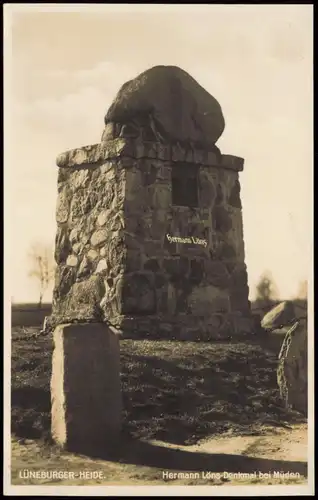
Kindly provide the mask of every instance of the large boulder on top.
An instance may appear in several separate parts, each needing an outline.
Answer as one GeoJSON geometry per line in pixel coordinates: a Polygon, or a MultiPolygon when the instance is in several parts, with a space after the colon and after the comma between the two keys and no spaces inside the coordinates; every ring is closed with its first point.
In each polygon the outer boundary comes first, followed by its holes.
{"type": "Polygon", "coordinates": [[[306,321],[297,321],[287,332],[280,352],[277,371],[277,381],[279,388],[281,397],[286,407],[291,407],[307,416],[307,396],[308,374],[307,358],[308,354],[307,339],[307,328],[306,321]]]}
{"type": "Polygon", "coordinates": [[[272,330],[280,328],[280,327],[290,325],[295,319],[295,312],[293,304],[291,301],[284,301],[279,304],[270,310],[263,318],[261,322],[261,326],[266,330],[272,330]]]}
{"type": "MultiPolygon", "coordinates": [[[[119,125],[127,124],[141,126],[149,124],[157,140],[168,142],[192,143],[203,149],[212,148],[223,132],[225,123],[221,107],[216,99],[211,95],[186,72],[178,67],[174,66],[156,66],[123,84],[105,116],[106,132],[103,136],[104,140],[113,138],[121,134],[119,125]]],[[[129,133],[133,135],[132,126],[129,133]]]]}

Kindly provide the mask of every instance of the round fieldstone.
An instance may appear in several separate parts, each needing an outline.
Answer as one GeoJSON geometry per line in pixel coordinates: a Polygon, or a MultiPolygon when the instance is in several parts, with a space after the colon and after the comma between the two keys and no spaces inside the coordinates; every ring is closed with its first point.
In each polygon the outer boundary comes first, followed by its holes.
{"type": "Polygon", "coordinates": [[[104,226],[109,219],[110,215],[109,211],[105,210],[99,214],[99,215],[97,219],[97,224],[100,226],[104,226]]]}
{"type": "Polygon", "coordinates": [[[102,272],[107,270],[107,263],[105,259],[103,259],[99,261],[97,267],[95,271],[95,275],[96,274],[102,273],[102,272]]]}
{"type": "Polygon", "coordinates": [[[175,66],[156,66],[144,72],[122,86],[105,117],[105,123],[137,123],[141,129],[148,125],[157,138],[158,143],[168,138],[171,142],[192,143],[207,147],[214,145],[223,132],[225,123],[221,107],[215,98],[196,82],[187,72],[175,66]]]}
{"type": "Polygon", "coordinates": [[[72,249],[73,253],[77,255],[81,252],[82,248],[82,244],[80,243],[76,243],[72,245],[72,249]]]}
{"type": "Polygon", "coordinates": [[[87,256],[88,260],[91,261],[95,261],[98,257],[99,255],[97,251],[92,249],[88,251],[87,256]]]}
{"type": "Polygon", "coordinates": [[[103,229],[102,230],[98,230],[94,232],[91,238],[91,244],[96,247],[101,245],[106,242],[109,237],[109,234],[107,230],[103,229]]]}
{"type": "Polygon", "coordinates": [[[173,281],[179,280],[184,278],[188,273],[189,267],[189,259],[186,257],[178,257],[176,258],[168,259],[164,259],[163,266],[166,271],[170,276],[173,281]]]}
{"type": "Polygon", "coordinates": [[[78,259],[77,256],[73,255],[69,255],[71,256],[68,256],[66,263],[67,265],[72,267],[76,267],[78,263],[78,259]]]}
{"type": "Polygon", "coordinates": [[[81,233],[81,229],[78,227],[74,228],[73,228],[70,233],[69,238],[72,244],[73,244],[80,241],[81,233]]]}

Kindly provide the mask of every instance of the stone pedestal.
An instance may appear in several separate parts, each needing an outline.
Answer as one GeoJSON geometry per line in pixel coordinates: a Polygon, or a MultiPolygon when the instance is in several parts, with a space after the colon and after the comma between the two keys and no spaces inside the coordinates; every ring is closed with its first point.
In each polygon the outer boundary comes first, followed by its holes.
{"type": "Polygon", "coordinates": [[[121,412],[122,406],[120,380],[120,364],[119,341],[118,335],[105,324],[93,323],[65,324],[56,327],[54,333],[54,346],[51,382],[52,422],[51,426],[52,436],[55,442],[66,449],[83,452],[112,444],[118,438],[121,427],[121,412]]]}
{"type": "Polygon", "coordinates": [[[224,120],[219,103],[189,75],[179,68],[159,66],[151,69],[122,86],[105,117],[105,128],[100,143],[63,152],[58,158],[58,197],[56,211],[57,230],[55,250],[56,270],[51,321],[54,325],[77,322],[105,322],[121,330],[125,336],[136,338],[175,338],[181,340],[211,340],[253,334],[254,325],[248,298],[249,293],[245,255],[239,173],[243,170],[244,158],[221,153],[215,143],[223,132],[224,120]]]}

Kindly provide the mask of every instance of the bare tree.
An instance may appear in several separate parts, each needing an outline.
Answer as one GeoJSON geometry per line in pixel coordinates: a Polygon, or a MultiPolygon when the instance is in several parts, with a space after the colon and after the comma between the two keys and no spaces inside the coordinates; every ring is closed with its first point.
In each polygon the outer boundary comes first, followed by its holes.
{"type": "Polygon", "coordinates": [[[30,251],[29,256],[31,263],[31,268],[28,276],[35,278],[38,282],[39,286],[39,300],[38,305],[40,309],[42,305],[43,297],[54,277],[55,268],[55,264],[53,256],[53,252],[51,248],[42,244],[37,243],[32,246],[30,251]]]}
{"type": "Polygon", "coordinates": [[[265,305],[268,305],[277,298],[278,293],[277,288],[271,275],[267,270],[261,277],[256,287],[256,300],[261,302],[265,305]]]}

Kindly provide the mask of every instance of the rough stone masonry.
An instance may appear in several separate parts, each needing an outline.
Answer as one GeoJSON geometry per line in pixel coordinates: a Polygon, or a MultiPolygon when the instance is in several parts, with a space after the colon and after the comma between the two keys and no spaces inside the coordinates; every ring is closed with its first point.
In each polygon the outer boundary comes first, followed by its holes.
{"type": "Polygon", "coordinates": [[[243,169],[244,159],[221,153],[215,144],[223,132],[225,124],[221,108],[217,101],[186,72],[175,66],[155,66],[122,86],[105,117],[105,126],[100,143],[68,151],[58,156],[58,197],[56,213],[57,227],[55,257],[57,264],[51,321],[53,325],[78,322],[85,323],[101,323],[115,326],[127,336],[193,340],[228,338],[253,331],[248,293],[247,272],[245,262],[239,174],[243,169]]]}

